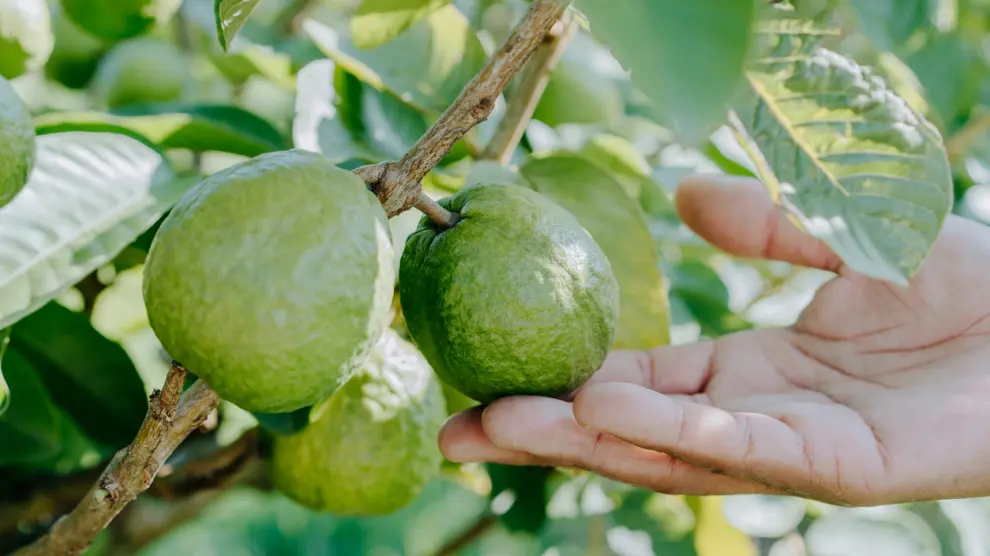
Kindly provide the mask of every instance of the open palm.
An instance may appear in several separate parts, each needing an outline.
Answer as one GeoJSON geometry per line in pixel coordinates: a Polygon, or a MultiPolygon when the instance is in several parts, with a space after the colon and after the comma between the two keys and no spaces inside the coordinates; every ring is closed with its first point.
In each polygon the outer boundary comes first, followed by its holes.
{"type": "Polygon", "coordinates": [[[840,504],[866,505],[990,494],[990,284],[990,228],[950,216],[930,256],[906,289],[850,272],[828,247],[795,228],[753,180],[692,178],[679,187],[677,205],[684,222],[709,242],[735,255],[784,261],[836,272],[792,327],[744,332],[690,345],[613,353],[592,380],[567,400],[513,396],[453,417],[441,433],[440,446],[450,460],[578,467],[618,480],[665,492],[694,494],[769,493],[793,494],[840,504]]]}

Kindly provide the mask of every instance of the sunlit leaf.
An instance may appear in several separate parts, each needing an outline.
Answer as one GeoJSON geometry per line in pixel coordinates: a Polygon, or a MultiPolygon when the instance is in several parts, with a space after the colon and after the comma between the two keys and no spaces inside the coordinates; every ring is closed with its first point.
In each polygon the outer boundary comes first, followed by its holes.
{"type": "Polygon", "coordinates": [[[11,347],[32,365],[43,382],[51,398],[92,439],[111,446],[124,446],[133,438],[145,416],[147,405],[144,385],[128,355],[120,345],[109,340],[96,331],[85,314],[74,312],[52,301],[20,321],[12,328],[11,347]]]}
{"type": "Polygon", "coordinates": [[[675,122],[685,142],[692,143],[703,139],[725,115],[725,105],[740,84],[749,47],[755,8],[755,0],[696,0],[688,2],[677,0],[578,0],[575,5],[587,15],[593,34],[611,48],[616,58],[629,69],[632,81],[652,102],[656,111],[675,122]]]}
{"type": "Polygon", "coordinates": [[[113,113],[95,112],[53,112],[35,118],[36,132],[40,135],[70,131],[106,131],[120,133],[134,132],[137,138],[144,138],[165,148],[225,152],[251,157],[264,153],[289,148],[286,139],[265,120],[241,108],[226,105],[170,104],[139,107],[113,113]]]}
{"type": "Polygon", "coordinates": [[[558,154],[549,157],[530,159],[520,170],[523,180],[531,188],[547,196],[572,213],[602,248],[609,260],[620,286],[620,311],[614,347],[618,349],[648,348],[669,343],[669,319],[666,292],[644,213],[638,203],[627,194],[620,182],[604,169],[578,155],[558,154]]]}
{"type": "Polygon", "coordinates": [[[722,500],[722,509],[727,522],[735,528],[751,536],[766,538],[781,537],[794,530],[805,516],[807,504],[804,500],[796,497],[768,495],[740,495],[727,497],[722,500]]]}
{"type": "Polygon", "coordinates": [[[260,0],[215,0],[214,8],[218,41],[225,51],[229,49],[234,38],[260,0]]]}
{"type": "Polygon", "coordinates": [[[950,209],[952,201],[952,180],[940,133],[868,70],[847,58],[816,45],[823,32],[801,22],[780,20],[767,22],[762,29],[767,50],[746,74],[752,92],[738,109],[739,118],[763,154],[780,183],[783,201],[807,230],[833,248],[851,268],[869,276],[904,285],[926,257],[950,209]]]}
{"type": "Polygon", "coordinates": [[[485,62],[486,54],[477,36],[464,16],[451,4],[432,13],[386,44],[370,49],[361,49],[329,27],[313,19],[306,20],[302,27],[324,54],[365,83],[380,90],[389,91],[405,102],[427,111],[438,114],[445,110],[458,95],[465,84],[478,72],[485,62]]]}
{"type": "Polygon", "coordinates": [[[351,21],[351,34],[354,44],[359,48],[372,48],[383,44],[391,40],[415,23],[427,17],[433,12],[449,4],[451,0],[363,0],[351,21]]]}
{"type": "Polygon", "coordinates": [[[716,496],[704,496],[700,497],[691,497],[688,502],[695,513],[697,521],[697,526],[695,532],[695,547],[698,556],[757,556],[758,552],[754,543],[743,533],[735,529],[725,520],[722,509],[723,498],[716,496]]]}
{"type": "Polygon", "coordinates": [[[11,203],[0,209],[0,328],[8,326],[39,308],[91,272],[109,261],[159,218],[192,183],[187,180],[178,180],[160,154],[135,139],[111,133],[67,132],[38,137],[37,164],[25,188],[11,203]]]}

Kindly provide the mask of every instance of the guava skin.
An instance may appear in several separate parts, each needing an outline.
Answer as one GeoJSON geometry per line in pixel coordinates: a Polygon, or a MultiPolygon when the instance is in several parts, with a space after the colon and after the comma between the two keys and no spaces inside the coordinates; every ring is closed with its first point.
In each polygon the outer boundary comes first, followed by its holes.
{"type": "Polygon", "coordinates": [[[181,0],[60,0],[65,13],[80,27],[93,35],[109,41],[117,41],[132,38],[147,32],[156,24],[167,21],[174,15],[181,5],[181,0]]]}
{"type": "Polygon", "coordinates": [[[309,426],[296,434],[275,437],[272,455],[272,476],[276,488],[300,503],[315,510],[343,516],[370,516],[390,514],[410,504],[439,471],[442,459],[436,439],[447,416],[440,383],[424,358],[414,347],[389,329],[385,333],[357,374],[339,391],[312,411],[309,426]]]}
{"type": "Polygon", "coordinates": [[[167,41],[153,37],[141,37],[116,44],[100,61],[93,79],[92,87],[95,97],[110,108],[114,108],[134,103],[171,101],[179,97],[189,81],[190,73],[186,57],[177,46],[167,41]]]}
{"type": "Polygon", "coordinates": [[[45,0],[0,0],[0,75],[8,79],[13,79],[42,67],[48,59],[53,49],[54,41],[49,7],[45,0]]]}
{"type": "Polygon", "coordinates": [[[484,403],[508,395],[561,396],[579,387],[600,367],[613,341],[619,308],[618,285],[604,252],[571,214],[541,194],[518,185],[475,185],[437,202],[461,216],[455,227],[441,231],[426,217],[407,241],[399,267],[400,302],[411,336],[442,380],[472,399],[484,403]]]}
{"type": "Polygon", "coordinates": [[[9,203],[24,187],[34,166],[36,158],[36,138],[33,123],[26,105],[6,78],[0,77],[0,208],[9,203]]]}
{"type": "Polygon", "coordinates": [[[367,356],[387,325],[395,281],[393,250],[384,211],[376,198],[355,174],[339,168],[320,154],[295,149],[265,154],[213,174],[183,196],[163,222],[152,244],[144,271],[143,293],[151,326],[167,352],[214,388],[221,397],[250,412],[285,413],[318,403],[340,388],[367,356]]]}

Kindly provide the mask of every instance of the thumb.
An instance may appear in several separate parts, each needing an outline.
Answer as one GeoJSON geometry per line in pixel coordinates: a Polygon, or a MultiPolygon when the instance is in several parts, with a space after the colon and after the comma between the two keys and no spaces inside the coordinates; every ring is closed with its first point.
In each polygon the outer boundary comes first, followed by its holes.
{"type": "Polygon", "coordinates": [[[760,182],[752,178],[717,175],[697,175],[686,178],[679,184],[676,195],[676,208],[683,222],[706,241],[730,254],[741,257],[775,260],[838,273],[843,261],[826,244],[801,230],[789,220],[784,208],[772,201],[760,182]]]}

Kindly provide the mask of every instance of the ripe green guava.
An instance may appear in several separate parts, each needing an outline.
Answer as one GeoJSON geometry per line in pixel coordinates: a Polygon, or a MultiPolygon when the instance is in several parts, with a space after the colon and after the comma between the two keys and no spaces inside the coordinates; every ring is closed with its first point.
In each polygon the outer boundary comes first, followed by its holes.
{"type": "Polygon", "coordinates": [[[109,47],[100,39],[83,30],[68,17],[57,4],[53,7],[52,18],[52,25],[54,36],[54,47],[45,66],[45,73],[47,77],[73,89],[80,89],[87,86],[95,73],[101,56],[109,47]]]}
{"type": "Polygon", "coordinates": [[[180,96],[189,81],[190,75],[189,62],[177,46],[167,41],[154,37],[140,37],[118,43],[101,59],[92,83],[92,88],[97,101],[111,108],[134,103],[171,101],[180,96]]]}
{"type": "Polygon", "coordinates": [[[272,455],[272,475],[275,487],[300,503],[313,509],[339,515],[366,516],[390,514],[408,505],[439,472],[442,456],[437,445],[437,437],[447,415],[440,384],[427,362],[414,346],[388,328],[354,377],[339,391],[313,409],[308,426],[296,434],[275,437],[272,455]]]}
{"type": "Polygon", "coordinates": [[[0,76],[0,207],[9,203],[24,187],[34,166],[36,155],[36,142],[35,129],[28,110],[25,104],[6,78],[0,76]]]}
{"type": "Polygon", "coordinates": [[[49,7],[45,0],[0,0],[0,75],[8,79],[13,79],[23,74],[41,68],[48,59],[52,51],[54,42],[49,7]]]}
{"type": "Polygon", "coordinates": [[[157,24],[165,22],[172,18],[181,5],[181,0],[61,0],[61,5],[70,18],[83,29],[96,36],[109,41],[117,41],[135,37],[148,31],[157,24]]]}
{"type": "Polygon", "coordinates": [[[385,214],[376,197],[355,174],[337,167],[320,154],[295,149],[261,155],[213,174],[183,196],[163,222],[152,243],[145,266],[143,292],[150,324],[167,352],[214,388],[223,398],[249,412],[286,413],[322,401],[342,386],[366,357],[386,326],[395,284],[393,253],[385,214]]]}
{"type": "Polygon", "coordinates": [[[442,231],[426,217],[408,240],[400,262],[399,283],[401,305],[409,333],[441,379],[470,398],[485,403],[506,395],[563,395],[582,385],[600,366],[614,338],[618,312],[618,284],[604,252],[570,213],[538,192],[513,184],[473,185],[437,202],[461,217],[454,227],[442,231]]]}

